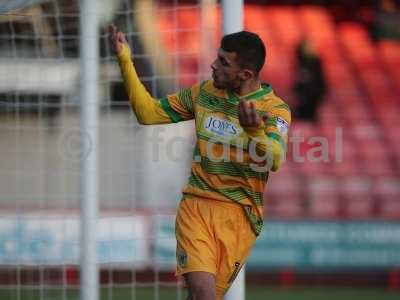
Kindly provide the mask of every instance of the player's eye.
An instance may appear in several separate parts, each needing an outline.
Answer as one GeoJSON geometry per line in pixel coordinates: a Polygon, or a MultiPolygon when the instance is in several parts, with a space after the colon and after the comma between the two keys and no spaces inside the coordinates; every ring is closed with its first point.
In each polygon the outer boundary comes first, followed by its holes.
{"type": "Polygon", "coordinates": [[[224,66],[229,66],[229,64],[226,60],[222,58],[223,59],[220,59],[221,64],[224,66]]]}
{"type": "Polygon", "coordinates": [[[229,66],[229,63],[225,60],[226,59],[221,56],[218,56],[218,60],[220,61],[221,65],[225,66],[229,66]]]}

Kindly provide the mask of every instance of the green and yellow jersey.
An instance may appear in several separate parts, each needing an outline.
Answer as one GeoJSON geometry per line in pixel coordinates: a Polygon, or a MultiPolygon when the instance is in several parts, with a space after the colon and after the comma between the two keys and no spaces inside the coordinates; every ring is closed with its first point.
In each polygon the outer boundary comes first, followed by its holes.
{"type": "Polygon", "coordinates": [[[263,190],[268,178],[269,171],[276,171],[284,159],[286,149],[288,128],[291,121],[290,108],[278,97],[274,93],[270,85],[264,84],[256,92],[240,97],[228,91],[215,88],[211,80],[206,81],[159,100],[153,99],[141,83],[136,74],[130,55],[130,50],[126,45],[118,56],[119,62],[130,102],[139,122],[143,124],[156,124],[177,122],[194,119],[197,139],[194,151],[190,177],[187,184],[183,190],[184,198],[193,196],[223,201],[233,201],[242,205],[256,235],[261,232],[263,221],[263,190]],[[243,128],[239,123],[239,101],[249,101],[254,102],[256,110],[261,115],[268,114],[268,119],[265,125],[260,128],[243,128]]]}

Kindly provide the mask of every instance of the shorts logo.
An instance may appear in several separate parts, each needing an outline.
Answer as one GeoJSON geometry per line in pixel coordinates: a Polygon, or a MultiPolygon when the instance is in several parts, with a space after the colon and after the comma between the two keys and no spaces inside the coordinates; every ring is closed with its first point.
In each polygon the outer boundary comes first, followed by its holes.
{"type": "Polygon", "coordinates": [[[187,254],[185,250],[180,248],[178,249],[177,250],[177,254],[176,252],[178,266],[184,268],[182,267],[186,267],[187,263],[187,254]]]}
{"type": "Polygon", "coordinates": [[[240,262],[235,262],[234,268],[233,272],[228,281],[228,284],[234,283],[233,282],[236,278],[238,274],[240,271],[241,267],[240,262]]]}

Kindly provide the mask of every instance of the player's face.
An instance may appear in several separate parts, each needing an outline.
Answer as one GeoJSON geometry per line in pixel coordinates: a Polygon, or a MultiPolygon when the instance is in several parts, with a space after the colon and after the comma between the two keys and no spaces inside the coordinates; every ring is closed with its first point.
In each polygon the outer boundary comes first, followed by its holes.
{"type": "Polygon", "coordinates": [[[214,86],[219,89],[229,89],[234,90],[240,87],[241,82],[240,77],[242,71],[237,61],[236,52],[227,52],[220,48],[217,53],[217,57],[211,66],[212,70],[212,74],[213,82],[214,86]]]}

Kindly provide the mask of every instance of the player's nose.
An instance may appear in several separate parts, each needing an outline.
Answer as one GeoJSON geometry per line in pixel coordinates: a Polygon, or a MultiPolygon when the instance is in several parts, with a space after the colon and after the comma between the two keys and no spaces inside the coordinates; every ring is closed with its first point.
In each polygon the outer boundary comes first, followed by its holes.
{"type": "Polygon", "coordinates": [[[211,68],[213,72],[215,72],[217,68],[216,64],[216,60],[215,59],[211,65],[211,68]]]}

